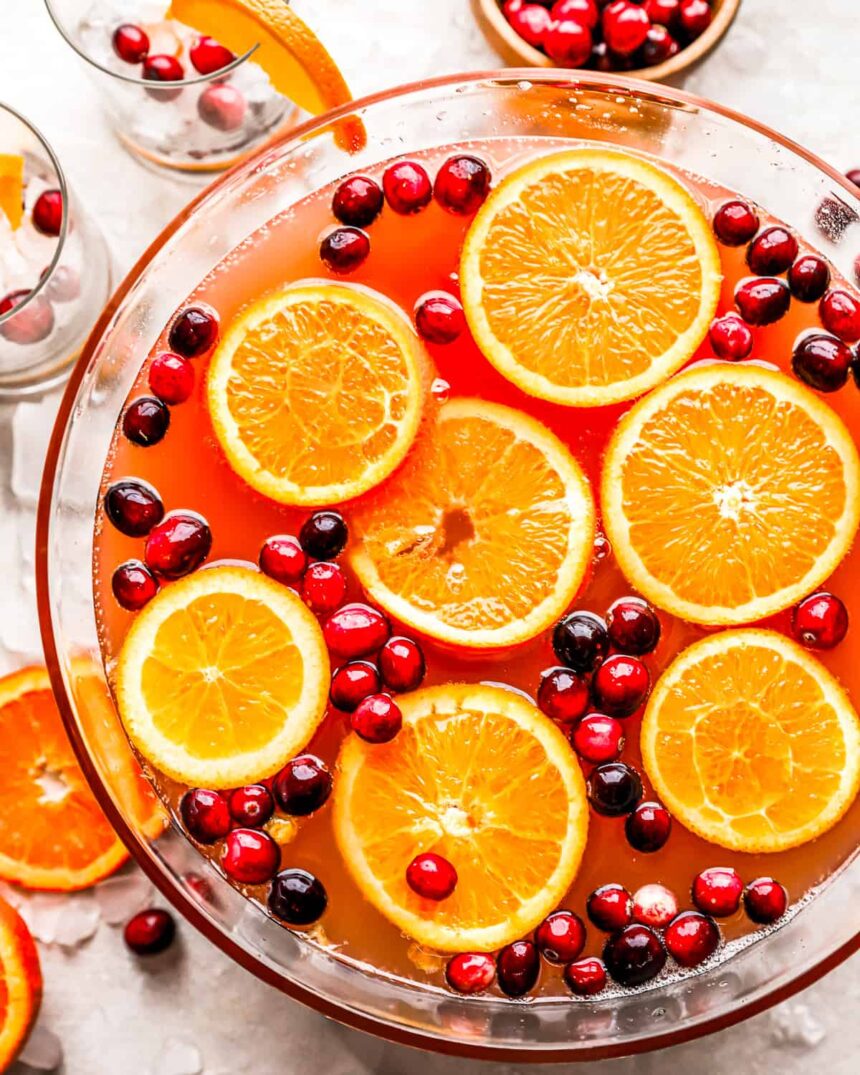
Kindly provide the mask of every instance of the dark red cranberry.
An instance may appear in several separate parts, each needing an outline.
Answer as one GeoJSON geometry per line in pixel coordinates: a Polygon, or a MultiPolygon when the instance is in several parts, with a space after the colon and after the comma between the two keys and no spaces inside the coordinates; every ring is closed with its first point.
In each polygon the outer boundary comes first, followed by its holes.
{"type": "Polygon", "coordinates": [[[299,538],[302,547],[308,556],[316,560],[333,560],[342,552],[348,542],[348,529],[343,517],[339,512],[328,510],[314,512],[301,527],[299,538]]]}
{"type": "Polygon", "coordinates": [[[155,357],[150,365],[149,376],[149,385],[154,395],[164,403],[172,405],[180,404],[188,400],[193,390],[195,377],[193,367],[189,361],[171,352],[163,352],[155,357]]]}
{"type": "Polygon", "coordinates": [[[846,291],[838,289],[833,289],[826,292],[819,305],[819,313],[822,323],[827,330],[844,341],[851,342],[860,339],[860,301],[846,291]]]}
{"type": "Polygon", "coordinates": [[[169,337],[169,345],[171,350],[186,358],[195,358],[204,354],[214,346],[218,336],[218,322],[216,316],[209,310],[201,307],[191,306],[180,312],[170,328],[169,337]]]}
{"type": "Polygon", "coordinates": [[[688,40],[693,40],[699,37],[710,26],[712,19],[712,11],[708,0],[681,0],[679,11],[679,22],[688,40]]]}
{"type": "Polygon", "coordinates": [[[609,49],[620,56],[629,56],[638,50],[645,42],[651,22],[644,10],[639,6],[624,0],[617,0],[604,9],[602,22],[604,38],[609,49]]]}
{"type": "Polygon", "coordinates": [[[794,236],[784,228],[779,226],[773,226],[765,229],[754,238],[747,251],[747,262],[752,272],[760,276],[775,276],[785,272],[790,268],[798,254],[798,243],[794,236]]]}
{"type": "Polygon", "coordinates": [[[117,530],[129,537],[144,537],[164,518],[164,509],[161,499],[154,488],[142,480],[131,478],[123,478],[110,485],[104,496],[104,507],[107,516],[117,530]]]}
{"type": "Polygon", "coordinates": [[[353,603],[342,607],[332,614],[325,624],[323,629],[325,640],[331,653],[342,659],[351,659],[363,657],[380,649],[390,636],[390,628],[387,619],[380,611],[362,603],[353,603]]]}
{"type": "MultiPolygon", "coordinates": [[[[163,84],[181,81],[184,77],[184,69],[176,57],[169,55],[150,55],[144,60],[142,74],[144,79],[151,82],[163,84]]],[[[154,88],[146,90],[151,97],[165,102],[174,100],[182,93],[181,88],[154,88]]]]}
{"type": "Polygon", "coordinates": [[[437,203],[449,212],[459,215],[470,215],[476,212],[489,193],[491,182],[491,173],[485,162],[477,157],[465,154],[459,154],[450,158],[443,163],[437,174],[433,191],[437,203]]]}
{"type": "Polygon", "coordinates": [[[587,899],[586,908],[589,918],[596,927],[607,932],[618,932],[631,922],[633,902],[630,892],[620,884],[611,883],[602,886],[592,892],[587,899]]]}
{"type": "Polygon", "coordinates": [[[630,813],[641,799],[643,790],[641,780],[634,769],[622,762],[611,762],[600,765],[592,771],[587,780],[588,797],[593,809],[604,816],[615,817],[630,813]]]}
{"type": "Polygon", "coordinates": [[[415,322],[418,333],[427,342],[439,345],[445,345],[454,342],[464,331],[466,323],[462,305],[454,296],[444,292],[434,292],[424,295],[415,306],[415,322]]]}
{"type": "Polygon", "coordinates": [[[542,674],[537,697],[538,706],[547,716],[561,724],[570,724],[582,717],[589,706],[590,694],[587,682],[581,675],[567,668],[557,667],[545,670],[542,674]]]}
{"type": "Polygon", "coordinates": [[[297,926],[306,926],[314,923],[322,916],[326,909],[328,900],[326,891],[321,881],[308,871],[296,868],[284,869],[277,874],[271,885],[268,898],[268,906],[273,915],[290,925],[297,926]]]}
{"type": "Polygon", "coordinates": [[[653,66],[661,64],[675,55],[680,51],[680,46],[669,31],[664,25],[657,24],[650,27],[645,42],[640,51],[641,61],[644,66],[653,66]]]}
{"type": "Polygon", "coordinates": [[[643,7],[651,22],[671,28],[677,25],[680,7],[680,0],[645,0],[643,7]]]}
{"type": "Polygon", "coordinates": [[[559,910],[547,916],[535,931],[535,942],[540,952],[548,962],[555,964],[566,964],[578,958],[585,944],[586,936],[585,926],[579,916],[568,910],[559,910]]]}
{"type": "Polygon", "coordinates": [[[788,893],[782,885],[770,877],[761,877],[749,883],[744,892],[744,908],[749,918],[758,924],[770,924],[783,916],[788,906],[788,893]]]}
{"type": "Polygon", "coordinates": [[[195,513],[176,511],[170,513],[150,531],[145,543],[144,558],[148,567],[158,575],[170,579],[177,579],[195,571],[210,553],[212,541],[211,531],[205,520],[195,513]]]}
{"type": "Polygon", "coordinates": [[[538,952],[534,943],[527,940],[520,940],[506,946],[499,952],[497,960],[497,973],[499,988],[509,997],[516,998],[524,996],[535,986],[539,975],[540,963],[538,952]]]}
{"type": "Polygon", "coordinates": [[[383,188],[386,200],[393,211],[402,215],[410,215],[418,212],[428,205],[432,197],[432,184],[426,170],[422,165],[408,161],[401,161],[389,166],[383,174],[383,188]]]}
{"type": "Polygon", "coordinates": [[[35,228],[43,234],[55,237],[59,235],[61,231],[64,211],[63,198],[61,191],[56,188],[42,192],[38,197],[33,207],[32,214],[32,220],[35,228]]]}
{"type": "Polygon", "coordinates": [[[254,885],[266,883],[274,877],[280,863],[281,854],[279,845],[267,833],[249,828],[238,828],[228,833],[221,856],[221,865],[228,877],[239,884],[254,885]]]}
{"type": "Polygon", "coordinates": [[[571,742],[579,757],[588,762],[598,764],[614,760],[622,753],[625,739],[622,725],[616,719],[600,713],[589,713],[576,724],[571,733],[571,742]]]}
{"type": "MultiPolygon", "coordinates": [[[[10,342],[24,345],[37,343],[47,338],[54,328],[55,318],[51,302],[43,295],[35,295],[24,307],[0,324],[0,335],[10,342]]],[[[7,294],[0,302],[0,318],[24,303],[24,301],[33,293],[25,288],[7,294]]]]}
{"type": "Polygon", "coordinates": [[[630,597],[617,600],[610,608],[607,615],[607,628],[610,641],[615,648],[626,654],[639,656],[652,652],[659,642],[661,631],[660,621],[656,613],[644,600],[630,597]]]}
{"type": "Polygon", "coordinates": [[[860,188],[860,168],[855,168],[846,172],[846,178],[857,187],[860,188]]]}
{"type": "Polygon", "coordinates": [[[155,577],[141,561],[131,560],[119,565],[115,570],[111,580],[112,591],[118,604],[127,611],[139,611],[158,593],[159,585],[155,577]]]}
{"type": "Polygon", "coordinates": [[[825,260],[815,255],[807,254],[798,258],[791,267],[788,274],[789,286],[793,297],[802,302],[810,303],[819,301],[825,293],[829,285],[830,279],[830,270],[825,260]]]}
{"type": "Polygon", "coordinates": [[[320,258],[331,271],[340,274],[347,274],[352,272],[365,262],[370,252],[370,239],[366,232],[354,227],[339,227],[325,236],[320,245],[320,258]]]}
{"type": "Polygon", "coordinates": [[[628,816],[625,823],[625,832],[628,842],[635,850],[646,853],[652,853],[661,849],[668,840],[671,830],[671,817],[665,807],[655,802],[640,802],[628,816]]]}
{"type": "Polygon", "coordinates": [[[591,31],[580,22],[569,18],[559,20],[553,19],[543,36],[543,47],[550,58],[560,66],[577,68],[583,66],[590,60],[593,42],[591,31]]]}
{"type": "Polygon", "coordinates": [[[738,200],[732,200],[725,203],[716,211],[713,221],[713,227],[716,237],[723,245],[732,246],[741,246],[751,241],[759,229],[759,220],[757,215],[748,203],[738,200]]]}
{"type": "Polygon", "coordinates": [[[633,894],[633,920],[654,929],[662,929],[678,914],[679,908],[677,899],[672,891],[662,884],[653,883],[644,885],[633,894]]]}
{"type": "Polygon", "coordinates": [[[307,557],[297,538],[291,535],[274,535],[266,540],[261,548],[259,556],[259,565],[264,574],[285,585],[289,585],[300,582],[307,567],[307,557]]]}
{"type": "Polygon", "coordinates": [[[573,612],[565,617],[556,625],[553,635],[553,647],[557,657],[563,664],[577,672],[584,673],[590,672],[605,656],[609,649],[609,638],[606,625],[601,618],[589,612],[573,612]]]}
{"type": "Polygon", "coordinates": [[[231,792],[228,802],[230,813],[236,823],[246,828],[260,828],[271,818],[274,811],[274,801],[270,789],[262,784],[253,784],[237,788],[231,792]]]}
{"type": "Polygon", "coordinates": [[[206,87],[200,94],[197,101],[197,112],[202,121],[217,130],[224,132],[236,131],[243,126],[248,108],[248,103],[243,93],[232,85],[218,83],[206,87]]]}
{"type": "Polygon", "coordinates": [[[232,820],[227,799],[220,792],[208,789],[196,788],[188,791],[184,794],[180,803],[180,813],[183,824],[191,837],[201,844],[212,844],[225,837],[232,827],[232,820]]]}
{"type": "Polygon", "coordinates": [[[754,337],[751,329],[742,318],[732,312],[714,319],[709,330],[709,340],[716,357],[726,360],[737,361],[747,358],[751,354],[754,342],[754,337]]]}
{"type": "Polygon", "coordinates": [[[366,176],[356,175],[344,180],[337,189],[333,198],[332,209],[334,216],[343,224],[358,228],[368,227],[375,220],[383,208],[384,196],[382,189],[376,181],[366,176]]]}
{"type": "Polygon", "coordinates": [[[760,326],[771,324],[781,319],[789,309],[790,301],[790,291],[786,282],[778,278],[748,278],[739,284],[735,291],[735,302],[744,320],[753,325],[760,326]]]}
{"type": "Polygon", "coordinates": [[[380,675],[375,665],[366,661],[354,661],[346,664],[337,669],[332,678],[330,690],[330,700],[334,706],[344,712],[352,713],[360,703],[370,696],[378,693],[381,686],[380,675]]]}
{"type": "Polygon", "coordinates": [[[160,442],[167,432],[170,422],[170,411],[160,399],[153,397],[139,397],[129,405],[123,415],[122,428],[124,436],[133,443],[142,447],[152,446],[160,442]]]}
{"type": "Polygon", "coordinates": [[[849,624],[847,609],[842,601],[836,596],[828,592],[819,592],[804,598],[792,611],[792,631],[795,637],[801,644],[810,649],[829,650],[841,643],[847,632],[849,624]]]}
{"type": "Polygon", "coordinates": [[[539,4],[533,3],[524,3],[521,7],[511,8],[508,20],[513,29],[531,46],[537,48],[542,47],[544,36],[552,23],[550,12],[539,4]]]}
{"type": "Polygon", "coordinates": [[[402,725],[402,713],[395,701],[387,694],[379,693],[370,695],[361,701],[352,713],[350,719],[351,728],[366,742],[377,744],[390,742],[400,732],[402,725]]]}
{"type": "Polygon", "coordinates": [[[679,965],[686,968],[698,966],[716,951],[719,946],[721,937],[719,928],[712,917],[695,911],[684,911],[674,918],[664,931],[664,943],[670,954],[679,965]]]}
{"type": "Polygon", "coordinates": [[[406,871],[407,884],[416,894],[425,899],[440,901],[446,899],[453,893],[458,879],[456,869],[447,859],[440,855],[429,852],[417,855],[409,864],[406,871]]]}
{"type": "Polygon", "coordinates": [[[660,973],[666,963],[666,950],[658,935],[650,928],[641,924],[635,923],[625,927],[618,933],[607,941],[603,954],[604,963],[611,977],[622,986],[638,986],[650,980],[660,973]]]}
{"type": "Polygon", "coordinates": [[[461,953],[452,957],[447,964],[445,974],[448,985],[461,994],[470,995],[484,992],[493,984],[496,974],[495,962],[492,956],[485,953],[461,953]]]}
{"type": "Polygon", "coordinates": [[[379,652],[379,666],[383,681],[388,689],[399,692],[407,692],[416,689],[424,679],[426,667],[422,650],[414,640],[403,636],[391,636],[379,652]]]}
{"type": "Polygon", "coordinates": [[[143,29],[135,24],[126,23],[118,26],[114,32],[112,39],[113,48],[117,56],[125,62],[134,65],[141,63],[147,56],[150,45],[149,37],[143,29]]]}
{"type": "Polygon", "coordinates": [[[600,710],[612,716],[621,718],[629,716],[641,706],[647,697],[650,687],[650,675],[646,666],[639,658],[617,654],[609,657],[600,665],[595,674],[592,684],[594,696],[600,710]]]}
{"type": "Polygon", "coordinates": [[[851,369],[852,357],[850,348],[836,337],[820,333],[804,335],[795,346],[792,356],[792,368],[796,376],[810,386],[822,392],[830,392],[840,390],[846,383],[851,369]]]}
{"type": "MultiPolygon", "coordinates": [[[[81,289],[81,283],[80,276],[76,270],[70,266],[61,264],[56,266],[48,277],[46,285],[46,294],[52,301],[60,303],[73,301],[79,297],[81,289]]],[[[47,275],[47,271],[41,275],[47,275]]]]}
{"type": "Polygon", "coordinates": [[[736,870],[729,867],[712,867],[704,870],[695,877],[692,888],[692,897],[695,904],[702,912],[718,917],[728,917],[738,910],[743,890],[743,883],[736,870]]]}
{"type": "Polygon", "coordinates": [[[175,939],[176,929],[175,920],[168,911],[158,908],[151,908],[137,913],[126,923],[123,935],[125,943],[130,950],[139,956],[157,955],[169,948],[175,939]]]}
{"type": "Polygon", "coordinates": [[[596,28],[600,20],[600,14],[596,0],[556,0],[550,5],[550,13],[553,20],[558,21],[571,18],[592,31],[596,28]]]}
{"type": "Polygon", "coordinates": [[[236,55],[213,38],[204,35],[198,38],[189,51],[190,61],[198,73],[206,75],[212,74],[223,69],[235,61],[236,55]]]}
{"type": "Polygon", "coordinates": [[[605,988],[607,979],[606,969],[603,961],[595,957],[587,957],[567,965],[564,970],[564,979],[568,987],[574,995],[584,997],[596,995],[605,988]]]}
{"type": "Polygon", "coordinates": [[[338,564],[325,561],[318,561],[311,564],[306,570],[302,584],[302,597],[314,613],[332,612],[340,606],[346,593],[347,585],[346,577],[338,564]]]}
{"type": "Polygon", "coordinates": [[[608,73],[618,69],[616,60],[604,41],[600,41],[594,43],[590,60],[590,66],[602,73],[608,73]]]}
{"type": "Polygon", "coordinates": [[[272,786],[273,793],[282,810],[290,816],[308,816],[323,806],[330,796],[332,785],[332,775],[323,761],[314,755],[307,753],[290,760],[274,778],[272,786]]]}

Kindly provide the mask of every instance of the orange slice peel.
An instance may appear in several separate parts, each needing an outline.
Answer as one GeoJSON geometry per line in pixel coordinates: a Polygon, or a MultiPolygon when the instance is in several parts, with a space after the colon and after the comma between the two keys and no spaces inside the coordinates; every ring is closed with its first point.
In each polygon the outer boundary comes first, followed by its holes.
{"type": "Polygon", "coordinates": [[[0,1071],[7,1070],[24,1044],[37,1016],[42,996],[42,978],[36,946],[24,922],[16,911],[4,900],[0,898],[0,1071]]]}

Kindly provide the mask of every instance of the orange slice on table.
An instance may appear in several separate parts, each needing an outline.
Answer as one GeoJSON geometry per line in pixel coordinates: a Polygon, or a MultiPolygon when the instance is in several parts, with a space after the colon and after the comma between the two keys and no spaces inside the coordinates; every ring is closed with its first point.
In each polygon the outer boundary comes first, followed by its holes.
{"type": "Polygon", "coordinates": [[[846,812],[860,789],[860,722],[843,688],[823,665],[794,642],[773,631],[748,629],[727,631],[699,641],[680,654],[659,679],[648,702],[641,730],[642,760],[655,790],[678,821],[711,843],[742,852],[778,852],[808,842],[830,829],[846,812]]]}
{"type": "Polygon", "coordinates": [[[17,230],[21,223],[23,215],[23,187],[24,161],[22,155],[0,153],[0,211],[6,216],[12,229],[17,230]]]}
{"type": "Polygon", "coordinates": [[[632,398],[654,387],[690,359],[706,335],[720,295],[721,271],[718,251],[709,223],[687,190],[668,173],[641,158],[609,149],[587,148],[538,157],[501,181],[481,208],[467,233],[462,253],[460,274],[463,304],[473,336],[484,355],[506,377],[528,394],[570,406],[600,406],[632,398]]]}
{"type": "Polygon", "coordinates": [[[814,393],[789,376],[760,366],[712,363],[682,373],[638,403],[619,423],[607,448],[602,479],[602,503],[605,527],[620,567],[635,588],[660,607],[685,620],[709,625],[750,623],[785,609],[820,585],[830,575],[848,551],[860,521],[860,459],[850,434],[837,414],[814,393]]]}
{"type": "Polygon", "coordinates": [[[329,660],[318,621],[294,592],[249,568],[224,566],[202,570],[163,589],[136,617],[123,644],[118,663],[116,692],[121,719],[132,742],[155,767],[178,781],[215,788],[232,787],[271,775],[307,744],[325,712],[329,683],[329,660]]]}
{"type": "Polygon", "coordinates": [[[426,947],[442,951],[494,950],[528,933],[561,901],[576,875],[586,842],[588,818],[583,776],[565,736],[532,703],[512,691],[493,686],[468,684],[428,687],[398,699],[404,718],[403,730],[387,745],[370,745],[352,734],[342,745],[334,794],[334,824],[337,844],[351,874],[367,900],[400,929],[426,947]],[[431,851],[445,856],[456,868],[459,880],[452,895],[438,903],[418,897],[406,884],[405,872],[414,855],[431,851]]]}
{"type": "Polygon", "coordinates": [[[568,449],[544,425],[515,409],[474,398],[455,398],[442,405],[437,416],[424,429],[406,463],[389,482],[361,502],[351,516],[350,563],[367,592],[395,618],[427,636],[464,647],[500,647],[522,642],[542,632],[566,609],[580,587],[591,558],[594,536],[594,506],[588,481],[568,449]]]}
{"type": "Polygon", "coordinates": [[[418,431],[424,395],[424,354],[413,329],[395,306],[369,290],[321,282],[307,282],[270,294],[247,308],[228,328],[210,364],[207,386],[208,405],[216,434],[233,469],[254,489],[283,504],[322,505],[345,501],[367,491],[390,474],[404,458],[418,431]]]}
{"type": "Polygon", "coordinates": [[[14,909],[4,900],[0,899],[0,1071],[6,1071],[24,1044],[38,1013],[42,994],[42,977],[37,949],[25,923],[14,909]]]}

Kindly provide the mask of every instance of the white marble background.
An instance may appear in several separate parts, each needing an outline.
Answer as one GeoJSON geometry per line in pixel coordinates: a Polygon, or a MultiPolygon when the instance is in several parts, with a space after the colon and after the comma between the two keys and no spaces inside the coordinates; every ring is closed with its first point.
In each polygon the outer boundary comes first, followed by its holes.
{"type": "MultiPolygon", "coordinates": [[[[124,950],[117,924],[148,895],[141,877],[134,873],[69,902],[47,897],[27,900],[25,912],[39,938],[47,989],[39,1027],[14,1075],[52,1069],[71,1075],[299,1075],[316,1070],[332,1075],[409,1075],[419,1067],[424,1075],[520,1075],[522,1068],[427,1057],[340,1028],[280,996],[241,970],[185,925],[174,951],[144,967],[124,950]]],[[[860,18],[856,0],[744,0],[739,19],[718,52],[685,82],[687,87],[769,123],[843,168],[860,166],[860,18]]],[[[1,0],[0,5],[0,98],[28,114],[52,142],[79,197],[100,222],[120,272],[125,271],[154,235],[190,197],[194,189],[145,170],[119,148],[102,117],[95,91],[78,61],[51,26],[41,0],[1,0]]],[[[650,1075],[699,1071],[712,1075],[798,1075],[855,1072],[860,1066],[860,961],[855,957],[814,987],[780,1007],[704,1041],[639,1058],[548,1071],[587,1071],[592,1075],[650,1075]]],[[[495,58],[472,20],[468,0],[295,0],[295,8],[323,33],[357,94],[433,74],[494,66],[495,58]]],[[[38,402],[0,408],[0,673],[39,656],[32,571],[33,514],[41,460],[57,401],[56,394],[38,402]]]]}

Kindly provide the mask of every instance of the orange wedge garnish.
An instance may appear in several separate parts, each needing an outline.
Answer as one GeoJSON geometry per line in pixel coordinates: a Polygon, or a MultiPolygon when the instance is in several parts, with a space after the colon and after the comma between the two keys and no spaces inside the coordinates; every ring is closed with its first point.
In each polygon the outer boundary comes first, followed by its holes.
{"type": "Polygon", "coordinates": [[[25,1042],[38,1012],[42,993],[42,978],[37,949],[25,923],[14,909],[4,900],[0,899],[0,1071],[6,1071],[25,1042]]]}
{"type": "Polygon", "coordinates": [[[23,215],[23,177],[24,161],[21,155],[0,153],[0,210],[7,218],[13,231],[20,226],[23,215]]]}

